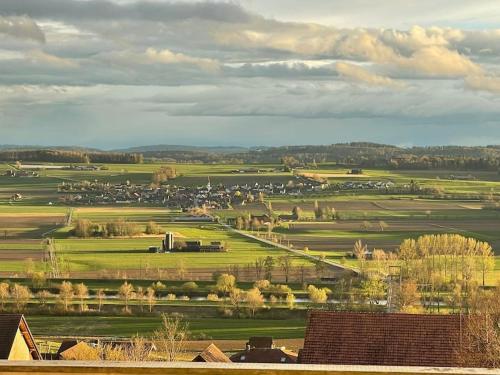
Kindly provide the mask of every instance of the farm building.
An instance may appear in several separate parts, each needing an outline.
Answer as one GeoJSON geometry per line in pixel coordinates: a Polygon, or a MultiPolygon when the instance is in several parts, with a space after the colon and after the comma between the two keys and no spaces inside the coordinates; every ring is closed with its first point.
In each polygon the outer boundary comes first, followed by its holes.
{"type": "Polygon", "coordinates": [[[459,367],[458,351],[462,329],[461,318],[457,315],[430,315],[375,313],[356,313],[325,311],[312,311],[309,316],[304,345],[299,355],[299,363],[308,364],[404,366],[418,366],[459,367]]]}
{"type": "Polygon", "coordinates": [[[26,321],[22,314],[0,314],[0,360],[41,360],[42,358],[26,321]]]}
{"type": "Polygon", "coordinates": [[[283,347],[277,348],[274,346],[273,337],[251,337],[246,345],[246,349],[231,356],[230,361],[238,363],[271,363],[292,364],[297,362],[297,354],[291,351],[287,350],[283,347]]]}
{"type": "Polygon", "coordinates": [[[210,362],[227,363],[232,362],[215,344],[211,343],[208,347],[195,357],[191,362],[206,362],[206,363],[210,362]]]}
{"type": "Polygon", "coordinates": [[[98,350],[90,345],[83,341],[71,340],[63,341],[56,355],[56,359],[61,360],[99,360],[100,358],[98,350]]]}
{"type": "Polygon", "coordinates": [[[162,241],[161,248],[156,246],[150,246],[148,250],[151,253],[181,252],[222,252],[227,251],[226,247],[220,242],[214,241],[207,245],[203,245],[203,242],[200,240],[194,240],[182,242],[175,242],[175,238],[173,233],[167,232],[164,239],[162,241]]]}

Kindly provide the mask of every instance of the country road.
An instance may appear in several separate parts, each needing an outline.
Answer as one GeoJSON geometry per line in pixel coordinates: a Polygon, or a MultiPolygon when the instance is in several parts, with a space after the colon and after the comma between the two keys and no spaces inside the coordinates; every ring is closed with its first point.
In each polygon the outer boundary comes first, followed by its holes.
{"type": "Polygon", "coordinates": [[[336,271],[346,272],[351,272],[359,275],[359,270],[349,267],[340,264],[332,261],[308,254],[303,251],[292,248],[282,244],[276,243],[272,241],[258,237],[240,230],[238,230],[226,224],[221,223],[222,226],[231,231],[240,235],[265,244],[285,250],[291,253],[301,257],[306,258],[315,262],[322,262],[326,264],[332,268],[336,271]]]}

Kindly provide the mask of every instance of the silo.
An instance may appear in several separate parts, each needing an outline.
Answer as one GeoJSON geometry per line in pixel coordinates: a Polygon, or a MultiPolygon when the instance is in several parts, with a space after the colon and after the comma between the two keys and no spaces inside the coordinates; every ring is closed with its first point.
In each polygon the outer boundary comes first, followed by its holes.
{"type": "Polygon", "coordinates": [[[163,241],[163,245],[164,251],[170,251],[174,249],[174,235],[172,232],[168,232],[165,234],[165,238],[163,241]]]}

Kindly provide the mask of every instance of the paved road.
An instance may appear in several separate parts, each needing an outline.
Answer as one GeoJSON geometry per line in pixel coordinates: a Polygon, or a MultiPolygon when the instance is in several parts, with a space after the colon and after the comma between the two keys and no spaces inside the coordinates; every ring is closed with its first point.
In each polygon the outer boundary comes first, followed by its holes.
{"type": "Polygon", "coordinates": [[[326,264],[332,268],[336,271],[340,271],[342,272],[346,271],[355,273],[359,275],[359,270],[345,266],[335,262],[312,255],[308,254],[303,251],[292,248],[282,244],[276,243],[272,241],[258,237],[248,233],[236,229],[226,224],[222,224],[225,228],[233,232],[243,236],[260,242],[275,247],[282,249],[301,257],[306,258],[315,262],[322,262],[326,264]]]}

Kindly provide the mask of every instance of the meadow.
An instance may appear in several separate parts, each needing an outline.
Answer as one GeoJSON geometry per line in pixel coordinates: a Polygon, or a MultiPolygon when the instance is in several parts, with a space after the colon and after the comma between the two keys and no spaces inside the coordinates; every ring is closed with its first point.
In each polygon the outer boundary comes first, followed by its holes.
{"type": "MultiPolygon", "coordinates": [[[[147,317],[115,316],[111,317],[95,316],[31,316],[29,320],[31,330],[35,336],[67,336],[69,332],[71,335],[80,336],[130,337],[138,334],[146,336],[151,334],[155,330],[159,328],[161,321],[160,317],[147,317]]],[[[192,338],[197,339],[202,338],[206,340],[211,339],[220,339],[245,340],[252,336],[271,336],[278,339],[304,338],[306,319],[289,319],[285,320],[257,319],[253,320],[243,319],[205,318],[196,318],[190,317],[187,321],[192,338]]]]}

